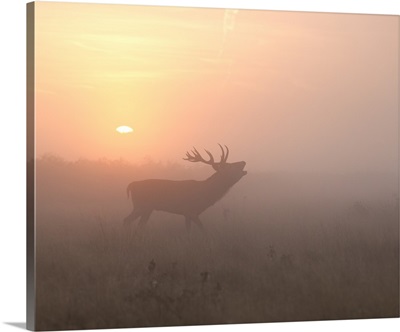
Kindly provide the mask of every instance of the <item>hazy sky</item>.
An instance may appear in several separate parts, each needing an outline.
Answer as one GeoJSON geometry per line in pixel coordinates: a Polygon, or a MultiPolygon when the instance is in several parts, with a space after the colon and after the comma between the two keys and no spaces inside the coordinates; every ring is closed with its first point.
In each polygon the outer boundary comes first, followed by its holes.
{"type": "Polygon", "coordinates": [[[55,3],[36,2],[36,154],[53,153],[71,160],[82,158],[122,158],[133,161],[142,161],[147,155],[156,160],[182,161],[185,151],[193,146],[207,148],[219,154],[217,143],[227,144],[231,150],[231,160],[246,160],[250,170],[382,172],[397,172],[398,161],[399,61],[399,18],[394,16],[329,14],[138,6],[55,3]],[[120,124],[134,128],[134,133],[122,135],[115,130],[120,124]]]}

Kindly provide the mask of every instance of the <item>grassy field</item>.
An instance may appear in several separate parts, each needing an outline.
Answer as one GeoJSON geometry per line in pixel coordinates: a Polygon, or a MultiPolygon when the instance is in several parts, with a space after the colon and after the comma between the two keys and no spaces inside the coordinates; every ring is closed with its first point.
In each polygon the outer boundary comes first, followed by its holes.
{"type": "Polygon", "coordinates": [[[139,234],[134,227],[128,231],[122,227],[122,220],[131,208],[122,187],[119,199],[111,188],[104,201],[109,197],[108,206],[99,198],[83,207],[81,198],[64,206],[55,202],[67,200],[64,195],[52,200],[42,192],[38,199],[49,198],[48,203],[39,206],[37,213],[37,328],[43,330],[235,323],[382,317],[399,316],[399,278],[398,215],[397,199],[355,201],[347,197],[335,200],[327,198],[304,197],[301,190],[262,195],[263,191],[255,186],[256,180],[249,176],[248,183],[233,189],[227,196],[201,216],[208,233],[203,235],[195,226],[189,236],[186,232],[182,217],[159,212],[153,214],[145,231],[139,234]]]}

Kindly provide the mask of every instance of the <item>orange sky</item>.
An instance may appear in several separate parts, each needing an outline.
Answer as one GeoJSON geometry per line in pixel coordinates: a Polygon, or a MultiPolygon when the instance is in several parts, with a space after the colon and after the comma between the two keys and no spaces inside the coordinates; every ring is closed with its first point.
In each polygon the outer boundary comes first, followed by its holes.
{"type": "Polygon", "coordinates": [[[108,157],[139,161],[149,156],[155,160],[181,161],[185,151],[193,145],[217,151],[217,142],[229,145],[232,159],[247,161],[250,169],[330,171],[397,171],[398,101],[399,18],[394,16],[326,14],[164,7],[36,2],[36,154],[53,153],[68,159],[108,157]],[[122,135],[114,130],[121,125],[128,125],[134,129],[134,133],[122,135]]]}

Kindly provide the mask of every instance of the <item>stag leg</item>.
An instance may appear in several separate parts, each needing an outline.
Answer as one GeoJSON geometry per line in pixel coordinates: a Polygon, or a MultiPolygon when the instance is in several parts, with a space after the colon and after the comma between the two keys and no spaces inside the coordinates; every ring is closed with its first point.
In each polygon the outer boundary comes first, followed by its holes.
{"type": "Polygon", "coordinates": [[[142,215],[142,211],[141,211],[137,208],[133,210],[131,214],[130,214],[123,220],[124,226],[128,226],[138,218],[142,215]]]}
{"type": "Polygon", "coordinates": [[[143,229],[145,226],[152,212],[152,210],[148,210],[144,212],[141,215],[138,225],[139,229],[143,229]]]}
{"type": "Polygon", "coordinates": [[[196,217],[192,218],[193,221],[199,228],[205,235],[206,233],[206,231],[201,221],[198,216],[194,216],[196,217]]]}
{"type": "Polygon", "coordinates": [[[185,223],[186,229],[188,234],[190,234],[191,228],[191,218],[186,216],[185,219],[185,223]]]}

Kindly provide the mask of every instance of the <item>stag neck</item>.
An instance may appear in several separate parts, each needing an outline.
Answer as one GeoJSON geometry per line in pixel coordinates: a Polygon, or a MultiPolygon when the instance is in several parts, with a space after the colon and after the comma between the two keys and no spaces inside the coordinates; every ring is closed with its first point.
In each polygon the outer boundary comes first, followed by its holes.
{"type": "Polygon", "coordinates": [[[222,190],[222,191],[227,190],[233,185],[234,185],[234,182],[227,181],[227,178],[223,176],[224,175],[220,172],[216,172],[213,174],[208,178],[204,181],[206,183],[215,190],[219,191],[222,190]]]}
{"type": "Polygon", "coordinates": [[[230,189],[234,184],[226,180],[220,172],[216,172],[210,176],[210,177],[203,181],[204,189],[207,199],[209,206],[213,205],[225,195],[230,189]]]}

